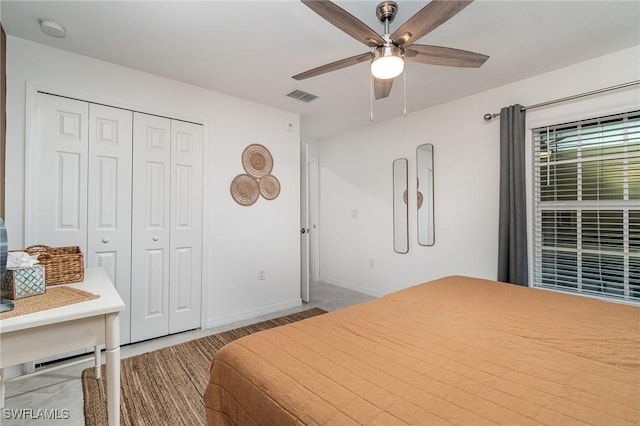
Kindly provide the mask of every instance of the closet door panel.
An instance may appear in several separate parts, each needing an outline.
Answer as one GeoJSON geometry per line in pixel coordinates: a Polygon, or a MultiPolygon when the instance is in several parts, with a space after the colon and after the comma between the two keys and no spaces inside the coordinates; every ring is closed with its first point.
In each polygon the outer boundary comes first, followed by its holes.
{"type": "Polygon", "coordinates": [[[132,282],[131,301],[131,338],[132,342],[169,334],[169,304],[170,232],[171,228],[170,213],[171,127],[169,119],[136,112],[134,116],[133,177],[132,282]]]}
{"type": "Polygon", "coordinates": [[[163,285],[166,283],[166,279],[163,275],[164,270],[167,263],[165,257],[167,253],[162,249],[146,249],[144,263],[146,270],[145,276],[146,280],[142,283],[137,283],[144,287],[145,304],[144,309],[145,320],[146,319],[167,317],[163,285]]]}
{"type": "Polygon", "coordinates": [[[89,267],[103,267],[116,287],[126,306],[120,314],[121,332],[121,344],[130,343],[131,259],[131,221],[133,112],[126,110],[94,104],[89,105],[89,151],[88,240],[87,263],[89,267]]]}
{"type": "MultiPolygon", "coordinates": [[[[175,267],[175,274],[172,274],[175,278],[172,286],[170,290],[171,299],[170,303],[172,310],[172,319],[174,319],[176,314],[184,312],[193,309],[193,298],[192,285],[193,279],[192,272],[194,264],[193,259],[193,252],[191,248],[187,247],[185,248],[175,248],[174,253],[175,258],[171,265],[175,267]]],[[[170,328],[171,332],[183,331],[179,330],[172,331],[176,328],[175,321],[171,321],[170,328]]]]}
{"type": "Polygon", "coordinates": [[[88,103],[86,102],[39,93],[38,98],[38,120],[37,153],[34,177],[36,184],[34,190],[35,209],[33,228],[33,240],[27,244],[44,244],[52,246],[78,246],[86,253],[87,211],[88,122],[88,103]]]}
{"type": "Polygon", "coordinates": [[[171,120],[172,140],[171,171],[171,250],[170,267],[171,281],[169,299],[170,315],[169,332],[173,333],[200,327],[201,323],[202,208],[202,157],[203,129],[201,125],[181,121],[171,120]]]}

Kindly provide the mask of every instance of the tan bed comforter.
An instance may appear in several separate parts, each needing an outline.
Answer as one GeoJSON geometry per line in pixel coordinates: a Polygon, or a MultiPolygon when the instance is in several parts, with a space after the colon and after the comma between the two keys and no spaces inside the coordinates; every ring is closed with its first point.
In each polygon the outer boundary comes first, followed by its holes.
{"type": "Polygon", "coordinates": [[[209,425],[287,425],[300,424],[347,425],[356,424],[379,425],[412,424],[445,425],[523,425],[534,424],[557,425],[640,425],[640,308],[636,307],[464,277],[447,277],[394,293],[379,299],[245,337],[229,344],[219,351],[212,363],[210,382],[204,395],[209,425]]]}

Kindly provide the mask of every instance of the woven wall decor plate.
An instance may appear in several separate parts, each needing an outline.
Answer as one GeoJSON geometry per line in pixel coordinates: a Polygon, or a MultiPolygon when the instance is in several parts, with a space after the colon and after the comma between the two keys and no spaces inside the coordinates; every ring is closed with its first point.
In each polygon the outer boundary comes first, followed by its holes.
{"type": "Polygon", "coordinates": [[[250,175],[256,178],[260,178],[270,174],[273,168],[273,159],[271,154],[267,148],[260,144],[251,144],[245,148],[242,154],[242,164],[245,171],[250,175]]]}
{"type": "Polygon", "coordinates": [[[268,175],[261,178],[259,182],[259,187],[260,193],[265,199],[270,200],[276,199],[280,192],[280,184],[278,180],[274,175],[268,175]]]}
{"type": "MultiPolygon", "coordinates": [[[[419,191],[417,191],[417,208],[420,209],[423,203],[423,194],[419,191]]],[[[408,192],[406,189],[403,194],[403,202],[408,205],[408,192]]]]}
{"type": "Polygon", "coordinates": [[[256,202],[260,194],[257,180],[253,177],[247,174],[240,174],[235,177],[231,183],[230,190],[232,197],[237,203],[243,206],[250,206],[256,202]]]}

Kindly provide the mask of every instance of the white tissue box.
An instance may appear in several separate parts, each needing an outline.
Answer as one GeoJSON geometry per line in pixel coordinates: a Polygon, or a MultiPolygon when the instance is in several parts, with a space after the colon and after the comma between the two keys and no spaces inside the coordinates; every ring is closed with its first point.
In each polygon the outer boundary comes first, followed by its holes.
{"type": "Polygon", "coordinates": [[[0,287],[2,297],[14,300],[45,293],[45,269],[43,265],[36,265],[32,267],[18,268],[7,268],[0,287]]]}

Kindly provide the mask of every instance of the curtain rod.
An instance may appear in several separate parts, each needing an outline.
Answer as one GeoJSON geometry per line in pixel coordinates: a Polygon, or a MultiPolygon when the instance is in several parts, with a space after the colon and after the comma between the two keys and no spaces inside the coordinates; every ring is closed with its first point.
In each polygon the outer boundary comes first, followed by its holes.
{"type": "MultiPolygon", "coordinates": [[[[521,111],[525,111],[531,109],[537,108],[585,97],[607,92],[624,88],[636,85],[640,85],[640,80],[635,80],[637,81],[633,81],[588,92],[576,95],[566,97],[523,107],[522,106],[521,111]]],[[[489,121],[495,118],[500,116],[500,113],[487,113],[483,116],[485,121],[489,121]]]]}

